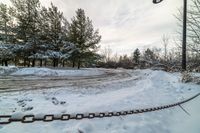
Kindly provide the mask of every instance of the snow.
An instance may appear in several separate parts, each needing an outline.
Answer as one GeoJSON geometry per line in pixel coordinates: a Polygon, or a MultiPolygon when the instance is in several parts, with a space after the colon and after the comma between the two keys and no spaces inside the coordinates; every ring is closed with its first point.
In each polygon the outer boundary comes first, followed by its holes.
{"type": "MultiPolygon", "coordinates": [[[[118,69],[114,70],[108,69],[93,69],[71,70],[55,70],[47,68],[22,68],[11,74],[10,81],[14,82],[11,78],[22,75],[28,78],[30,75],[41,76],[47,75],[50,76],[77,76],[77,79],[73,77],[73,80],[68,79],[62,82],[66,83],[61,87],[46,89],[37,90],[9,92],[0,93],[0,114],[7,115],[14,114],[14,117],[19,117],[23,114],[35,114],[40,116],[43,114],[78,113],[96,112],[103,111],[117,111],[135,109],[151,107],[174,103],[190,97],[200,92],[200,86],[195,84],[186,84],[180,82],[181,77],[181,73],[168,73],[163,71],[143,70],[130,70],[118,69]],[[84,79],[79,79],[79,76],[84,76],[89,76],[84,79]],[[94,78],[93,75],[99,75],[94,78]]],[[[20,133],[24,132],[35,133],[39,132],[42,133],[93,133],[130,133],[134,132],[139,133],[186,133],[190,132],[195,133],[199,133],[200,129],[198,124],[200,119],[199,115],[200,105],[200,96],[196,99],[182,106],[192,115],[189,116],[177,107],[170,109],[155,112],[133,115],[108,118],[98,119],[100,118],[89,120],[87,119],[79,121],[74,120],[62,122],[63,121],[55,121],[50,123],[36,122],[30,124],[14,123],[7,125],[0,126],[0,133],[20,133]]],[[[2,79],[4,83],[8,83],[6,78],[6,81],[2,79]]],[[[44,84],[46,83],[40,82],[40,84],[44,84]]],[[[34,80],[35,83],[39,82],[34,80]]]]}
{"type": "Polygon", "coordinates": [[[199,77],[200,77],[200,73],[193,73],[194,76],[199,77]]]}
{"type": "Polygon", "coordinates": [[[10,67],[0,67],[0,75],[7,74],[15,76],[25,76],[29,75],[36,76],[84,76],[99,75],[103,74],[103,72],[98,70],[89,69],[85,69],[77,70],[78,69],[70,70],[65,69],[63,70],[59,70],[47,68],[39,68],[35,67],[31,68],[19,68],[12,66],[10,67]]]}
{"type": "Polygon", "coordinates": [[[14,72],[18,70],[18,68],[14,66],[7,66],[9,67],[0,66],[0,75],[3,75],[8,74],[14,72]]]}

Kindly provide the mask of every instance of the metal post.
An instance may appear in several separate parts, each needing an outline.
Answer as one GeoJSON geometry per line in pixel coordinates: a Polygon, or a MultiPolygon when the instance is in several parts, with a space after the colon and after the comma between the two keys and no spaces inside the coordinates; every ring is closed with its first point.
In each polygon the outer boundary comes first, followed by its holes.
{"type": "Polygon", "coordinates": [[[187,35],[187,0],[184,0],[183,13],[183,36],[182,40],[183,38],[182,43],[182,70],[185,71],[186,69],[186,49],[187,35]]]}
{"type": "MultiPolygon", "coordinates": [[[[183,0],[183,5],[184,3],[183,10],[183,28],[182,43],[182,71],[185,71],[186,69],[186,50],[187,36],[187,0],[183,0]]],[[[153,0],[153,3],[156,4],[157,4],[163,1],[164,0],[153,0]]]]}

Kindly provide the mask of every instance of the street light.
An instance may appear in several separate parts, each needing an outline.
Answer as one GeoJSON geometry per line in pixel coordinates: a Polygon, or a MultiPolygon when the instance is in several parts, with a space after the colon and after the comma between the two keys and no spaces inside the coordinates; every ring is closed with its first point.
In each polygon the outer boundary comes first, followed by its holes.
{"type": "MultiPolygon", "coordinates": [[[[184,0],[183,3],[184,3],[183,10],[183,33],[182,38],[183,36],[182,41],[182,70],[185,71],[186,69],[186,47],[187,39],[186,41],[187,37],[187,0],[184,0]]],[[[156,4],[157,4],[163,1],[164,0],[153,0],[153,3],[156,4]]]]}
{"type": "Polygon", "coordinates": [[[156,4],[157,4],[163,1],[164,0],[153,0],[153,3],[156,4]]]}

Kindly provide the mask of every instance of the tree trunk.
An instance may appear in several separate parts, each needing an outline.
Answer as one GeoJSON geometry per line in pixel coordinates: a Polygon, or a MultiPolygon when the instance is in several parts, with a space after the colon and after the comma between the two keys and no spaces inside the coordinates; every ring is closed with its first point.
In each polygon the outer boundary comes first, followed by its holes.
{"type": "Polygon", "coordinates": [[[53,67],[56,67],[56,62],[54,58],[53,63],[53,67]]]}
{"type": "Polygon", "coordinates": [[[5,64],[5,66],[8,66],[8,61],[6,59],[5,64]]]}
{"type": "Polygon", "coordinates": [[[59,65],[59,59],[56,59],[56,67],[60,66],[59,65]]]}
{"type": "Polygon", "coordinates": [[[80,69],[81,63],[80,59],[78,62],[78,69],[80,69]]]}
{"type": "Polygon", "coordinates": [[[26,59],[24,57],[24,68],[26,65],[26,59]]]}
{"type": "Polygon", "coordinates": [[[35,67],[35,59],[33,59],[32,62],[32,67],[35,67]]]}
{"type": "Polygon", "coordinates": [[[16,56],[14,60],[15,66],[17,66],[17,60],[16,56]]]}
{"type": "Polygon", "coordinates": [[[4,65],[3,61],[1,61],[2,67],[4,65]]]}
{"type": "Polygon", "coordinates": [[[72,66],[74,69],[75,65],[75,61],[73,59],[73,64],[72,66]]]}
{"type": "Polygon", "coordinates": [[[47,61],[45,60],[44,65],[46,68],[47,62],[47,61]]]}
{"type": "Polygon", "coordinates": [[[42,58],[40,61],[40,67],[42,67],[42,58]]]}
{"type": "Polygon", "coordinates": [[[28,65],[26,66],[30,67],[30,60],[28,60],[28,65]]]}
{"type": "Polygon", "coordinates": [[[65,67],[65,61],[63,59],[62,66],[65,67]]]}

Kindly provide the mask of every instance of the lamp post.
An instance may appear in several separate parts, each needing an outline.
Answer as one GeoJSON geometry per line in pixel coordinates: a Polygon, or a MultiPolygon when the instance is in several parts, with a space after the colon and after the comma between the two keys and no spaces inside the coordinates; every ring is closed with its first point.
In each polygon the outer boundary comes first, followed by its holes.
{"type": "MultiPolygon", "coordinates": [[[[184,3],[183,10],[183,28],[182,43],[182,70],[185,71],[186,69],[186,50],[187,36],[187,0],[184,0],[183,3],[184,3]]],[[[157,4],[163,1],[164,0],[153,0],[153,3],[156,4],[157,4]]]]}

